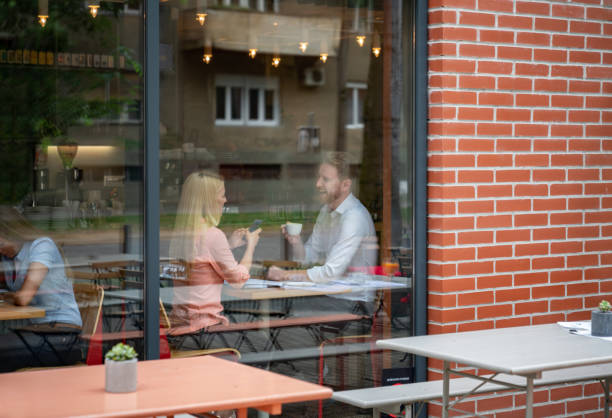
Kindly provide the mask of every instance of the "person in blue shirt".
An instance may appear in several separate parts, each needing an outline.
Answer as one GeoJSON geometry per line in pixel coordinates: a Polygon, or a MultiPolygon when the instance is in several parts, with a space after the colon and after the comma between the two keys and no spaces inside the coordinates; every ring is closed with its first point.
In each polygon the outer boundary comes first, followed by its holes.
{"type": "Polygon", "coordinates": [[[47,366],[60,364],[66,361],[73,362],[81,358],[75,340],[80,332],[82,321],[72,288],[72,284],[66,275],[63,258],[58,248],[52,239],[44,236],[34,228],[14,208],[0,207],[0,270],[4,277],[4,284],[8,291],[3,297],[6,303],[12,303],[18,306],[35,306],[45,309],[45,317],[30,319],[26,330],[19,333],[24,340],[14,333],[0,335],[0,373],[30,366],[47,366]],[[60,353],[61,361],[36,331],[47,332],[49,343],[60,353]],[[32,352],[37,352],[37,359],[32,352]]]}

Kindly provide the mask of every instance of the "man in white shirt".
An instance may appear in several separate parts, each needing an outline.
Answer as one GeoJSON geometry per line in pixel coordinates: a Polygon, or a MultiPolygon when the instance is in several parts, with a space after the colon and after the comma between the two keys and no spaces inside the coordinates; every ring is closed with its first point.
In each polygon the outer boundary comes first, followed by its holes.
{"type": "MultiPolygon", "coordinates": [[[[371,216],[363,204],[351,193],[352,181],[349,175],[349,166],[344,153],[331,152],[319,167],[316,188],[324,204],[318,215],[312,234],[304,245],[299,235],[288,235],[284,227],[283,233],[292,246],[294,258],[307,264],[321,264],[306,270],[285,270],[275,267],[269,269],[268,278],[272,280],[285,281],[310,281],[323,283],[344,275],[349,267],[368,267],[376,264],[377,248],[375,230],[371,216]]],[[[345,299],[371,301],[371,295],[363,292],[359,292],[341,297],[345,299]]]]}

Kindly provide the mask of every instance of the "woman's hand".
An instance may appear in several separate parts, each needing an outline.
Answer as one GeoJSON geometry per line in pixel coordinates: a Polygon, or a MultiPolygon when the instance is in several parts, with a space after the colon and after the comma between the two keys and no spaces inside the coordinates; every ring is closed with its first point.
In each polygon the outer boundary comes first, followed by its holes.
{"type": "Polygon", "coordinates": [[[228,241],[231,249],[233,249],[242,246],[246,244],[245,236],[247,232],[247,228],[241,228],[234,231],[233,232],[230,237],[228,241]]]}
{"type": "Polygon", "coordinates": [[[245,237],[247,242],[247,246],[250,248],[254,248],[257,244],[259,240],[261,231],[263,231],[259,228],[253,232],[249,232],[246,228],[245,231],[245,237]]]}

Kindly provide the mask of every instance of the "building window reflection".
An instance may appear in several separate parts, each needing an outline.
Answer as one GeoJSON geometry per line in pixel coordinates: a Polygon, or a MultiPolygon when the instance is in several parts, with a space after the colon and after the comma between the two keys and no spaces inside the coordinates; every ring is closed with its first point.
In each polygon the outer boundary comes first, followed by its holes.
{"type": "Polygon", "coordinates": [[[278,79],[252,76],[218,75],[216,79],[216,110],[215,125],[277,126],[279,121],[278,79]]]}
{"type": "Polygon", "coordinates": [[[347,91],[346,110],[347,120],[346,129],[363,129],[364,125],[363,120],[364,103],[367,90],[367,84],[363,83],[347,83],[347,91]]]}

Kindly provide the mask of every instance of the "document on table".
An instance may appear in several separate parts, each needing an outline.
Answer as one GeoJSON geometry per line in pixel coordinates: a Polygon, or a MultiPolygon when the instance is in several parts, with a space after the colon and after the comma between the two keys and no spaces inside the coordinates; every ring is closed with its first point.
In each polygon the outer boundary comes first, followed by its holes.
{"type": "Polygon", "coordinates": [[[249,288],[251,289],[275,287],[289,289],[307,289],[319,292],[329,292],[331,293],[342,292],[350,290],[350,287],[344,285],[333,283],[316,283],[308,281],[275,281],[260,279],[250,279],[245,283],[244,288],[249,288]]]}
{"type": "Polygon", "coordinates": [[[591,321],[576,321],[574,322],[557,322],[558,325],[564,328],[568,329],[569,332],[579,335],[586,336],[612,342],[612,337],[603,337],[595,336],[591,335],[591,321]]]}

